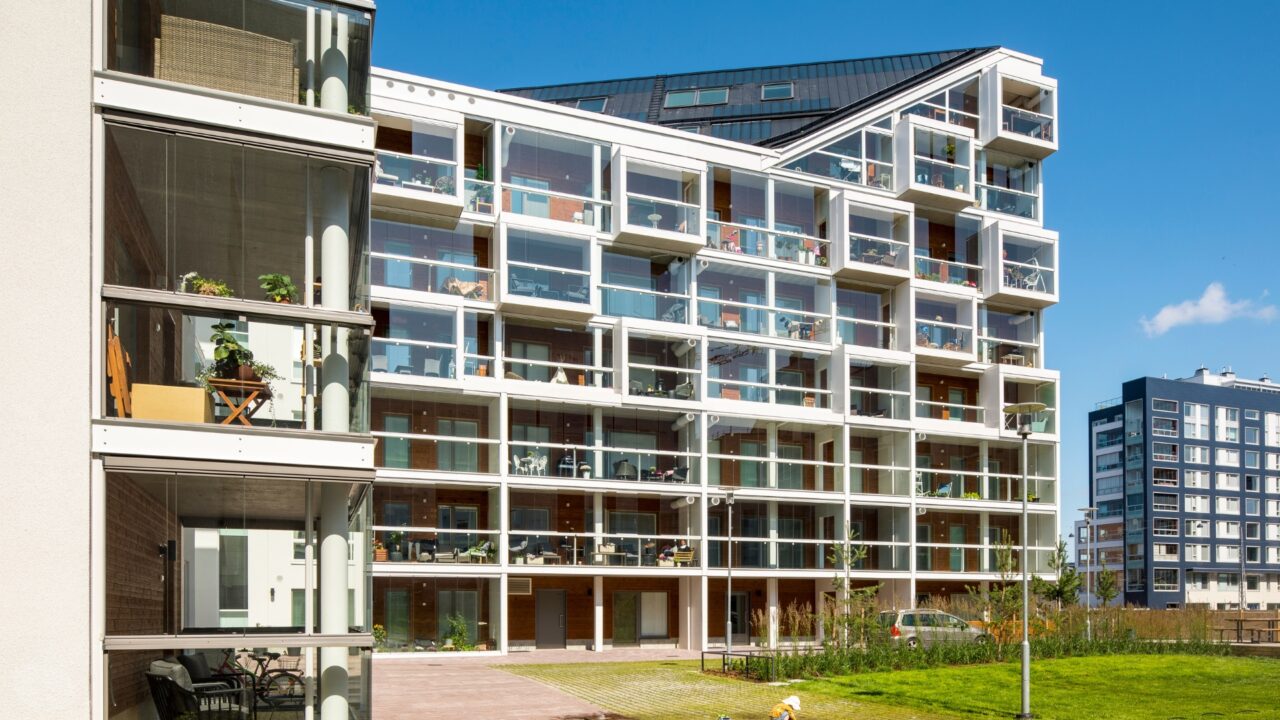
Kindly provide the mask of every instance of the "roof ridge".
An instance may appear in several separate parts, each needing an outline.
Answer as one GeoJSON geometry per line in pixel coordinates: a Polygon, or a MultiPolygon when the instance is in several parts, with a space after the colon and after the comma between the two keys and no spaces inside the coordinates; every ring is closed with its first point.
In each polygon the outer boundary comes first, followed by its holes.
{"type": "Polygon", "coordinates": [[[747,66],[734,68],[701,70],[673,73],[665,73],[595,80],[588,80],[498,89],[495,91],[505,93],[581,85],[624,82],[642,80],[652,80],[694,75],[741,72],[751,70],[759,71],[780,68],[796,68],[810,66],[857,62],[865,62],[897,58],[952,53],[964,54],[978,52],[985,53],[999,48],[1000,46],[979,47],[924,51],[857,58],[812,61],[796,63],[784,63],[760,66],[747,66]]]}

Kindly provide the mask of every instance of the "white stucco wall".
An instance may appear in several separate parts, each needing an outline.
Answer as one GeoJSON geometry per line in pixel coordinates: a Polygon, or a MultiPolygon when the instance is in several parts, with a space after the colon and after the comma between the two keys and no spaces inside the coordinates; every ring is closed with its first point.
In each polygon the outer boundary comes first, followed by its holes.
{"type": "Polygon", "coordinates": [[[91,487],[89,437],[91,344],[90,211],[91,193],[91,4],[80,0],[46,0],[42,2],[5,3],[6,26],[12,30],[0,46],[0,60],[8,102],[0,104],[0,300],[7,309],[5,331],[11,348],[0,355],[0,392],[8,407],[0,423],[0,505],[7,511],[0,535],[5,590],[0,595],[0,665],[31,671],[3,673],[0,684],[6,718],[91,718],[91,673],[100,654],[93,652],[91,625],[90,532],[91,487]]]}

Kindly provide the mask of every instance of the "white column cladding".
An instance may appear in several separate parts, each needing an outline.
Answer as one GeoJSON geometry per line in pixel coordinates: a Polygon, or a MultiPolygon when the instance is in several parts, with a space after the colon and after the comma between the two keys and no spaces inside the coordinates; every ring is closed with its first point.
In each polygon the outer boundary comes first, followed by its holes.
{"type": "MultiPolygon", "coordinates": [[[[321,205],[321,306],[327,309],[350,310],[350,243],[348,231],[350,200],[350,178],[347,169],[336,166],[325,166],[320,169],[321,205]]],[[[335,326],[321,326],[322,364],[321,403],[322,417],[321,428],[327,432],[350,432],[350,409],[348,328],[335,326]]]]}
{"type": "Polygon", "coordinates": [[[349,105],[348,88],[349,65],[348,54],[349,48],[348,15],[326,9],[321,11],[320,33],[321,107],[326,110],[346,114],[349,105]]]}
{"type": "MultiPolygon", "coordinates": [[[[602,652],[604,648],[604,578],[598,575],[593,577],[593,606],[594,624],[593,651],[602,652]]],[[[595,495],[599,499],[599,494],[595,495]]]]}
{"type": "MultiPolygon", "coordinates": [[[[604,501],[603,493],[597,492],[592,494],[592,501],[593,523],[592,531],[593,535],[594,549],[604,542],[603,533],[605,532],[604,501]]],[[[584,542],[583,552],[584,554],[584,561],[590,559],[584,542]]],[[[572,558],[570,564],[575,564],[578,558],[572,558]]]]}
{"type": "MultiPolygon", "coordinates": [[[[320,601],[320,633],[340,635],[348,633],[348,549],[347,542],[348,520],[348,487],[341,483],[326,483],[321,487],[320,527],[320,568],[319,579],[320,601]]],[[[320,719],[325,720],[348,720],[348,672],[346,647],[321,647],[320,652],[319,678],[321,693],[320,702],[320,719]]]]}
{"type": "Polygon", "coordinates": [[[767,636],[768,648],[777,648],[778,644],[780,615],[778,587],[778,577],[768,577],[767,584],[768,622],[767,636]]]}

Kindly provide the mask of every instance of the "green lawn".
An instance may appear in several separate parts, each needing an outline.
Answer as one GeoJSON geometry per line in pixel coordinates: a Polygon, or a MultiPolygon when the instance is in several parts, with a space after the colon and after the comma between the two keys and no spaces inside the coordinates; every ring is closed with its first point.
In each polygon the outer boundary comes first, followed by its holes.
{"type": "MultiPolygon", "coordinates": [[[[1233,717],[1280,718],[1280,660],[1224,657],[1135,655],[1058,659],[1032,663],[1032,711],[1043,720],[1073,720],[1079,718],[1124,718],[1128,720],[1160,720],[1233,717]]],[[[893,705],[953,713],[968,717],[1006,717],[1020,705],[1020,666],[1016,663],[859,675],[805,683],[806,691],[826,696],[874,700],[893,705]]]]}
{"type": "MultiPolygon", "coordinates": [[[[694,662],[648,662],[496,666],[504,670],[544,682],[616,713],[638,720],[669,718],[711,719],[724,712],[737,720],[765,717],[772,703],[794,692],[802,698],[804,720],[868,719],[897,720],[950,720],[973,717],[1011,717],[1019,705],[1019,668],[1016,663],[866,674],[802,682],[780,687],[702,675],[694,662]]],[[[1186,656],[1110,656],[1037,661],[1033,664],[1032,710],[1042,720],[1121,718],[1128,720],[1191,720],[1195,718],[1280,718],[1280,660],[1249,658],[1186,656]]]]}

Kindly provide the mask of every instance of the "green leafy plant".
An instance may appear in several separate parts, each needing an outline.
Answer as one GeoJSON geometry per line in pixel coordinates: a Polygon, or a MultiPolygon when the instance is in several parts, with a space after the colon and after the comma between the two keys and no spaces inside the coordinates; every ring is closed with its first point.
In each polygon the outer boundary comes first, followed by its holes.
{"type": "Polygon", "coordinates": [[[292,282],[291,276],[277,273],[259,275],[260,286],[266,293],[266,299],[279,303],[292,303],[297,293],[297,286],[292,282]]]}
{"type": "Polygon", "coordinates": [[[210,296],[231,297],[235,294],[227,284],[219,280],[204,277],[193,271],[181,276],[181,282],[180,291],[210,296]]]}
{"type": "Polygon", "coordinates": [[[386,628],[381,624],[374,624],[372,628],[372,635],[376,647],[384,647],[388,636],[386,628]]]}
{"type": "Polygon", "coordinates": [[[459,651],[471,650],[475,647],[469,644],[468,640],[470,636],[469,626],[464,616],[459,613],[455,613],[447,617],[447,631],[444,636],[445,641],[451,641],[452,646],[459,651]]]}
{"type": "Polygon", "coordinates": [[[237,377],[239,367],[243,365],[251,365],[253,361],[253,353],[233,334],[234,324],[227,322],[213,325],[210,341],[214,343],[213,358],[213,371],[215,376],[221,378],[233,378],[237,377]]]}
{"type": "Polygon", "coordinates": [[[964,499],[971,499],[976,500],[981,499],[980,493],[974,492],[966,492],[963,496],[964,499]]]}
{"type": "Polygon", "coordinates": [[[1092,591],[1104,607],[1108,605],[1119,595],[1120,591],[1115,578],[1115,573],[1109,570],[1100,570],[1095,575],[1095,586],[1092,591]]]}

